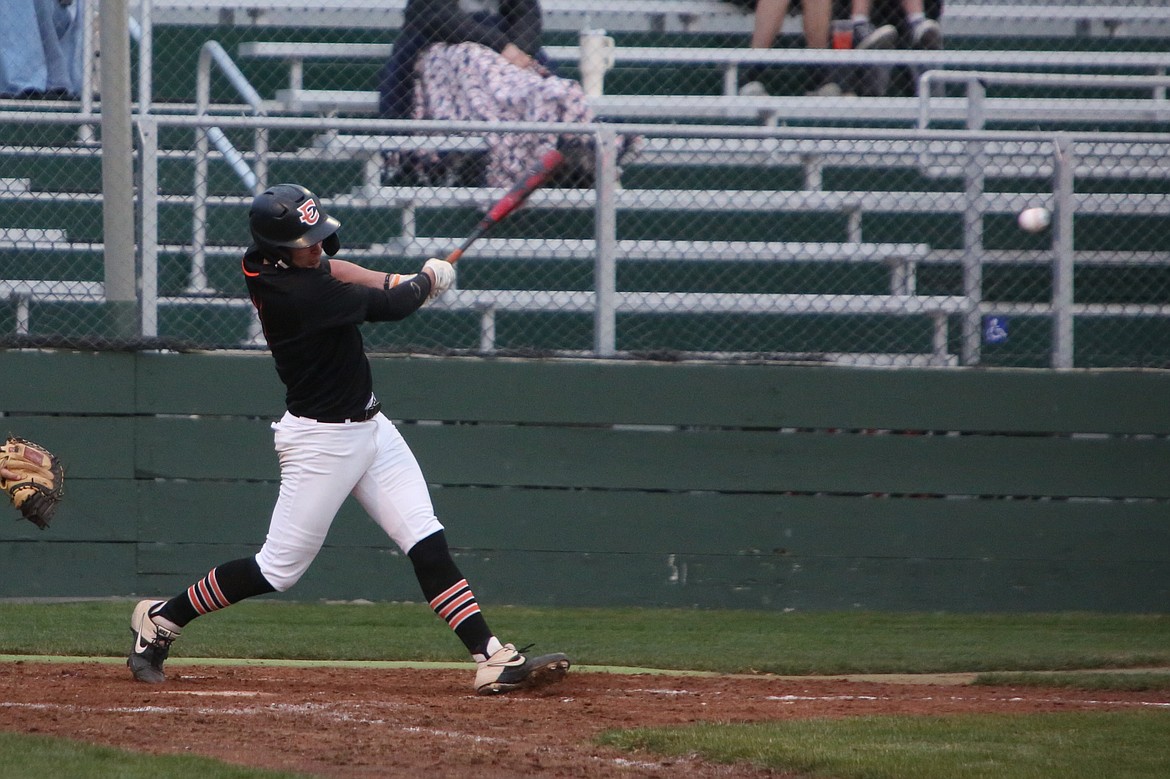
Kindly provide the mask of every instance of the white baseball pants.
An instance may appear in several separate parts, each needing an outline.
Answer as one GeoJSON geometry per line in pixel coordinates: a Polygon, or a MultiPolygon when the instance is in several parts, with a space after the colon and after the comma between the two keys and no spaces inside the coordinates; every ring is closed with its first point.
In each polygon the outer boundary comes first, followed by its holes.
{"type": "Polygon", "coordinates": [[[436,517],[425,480],[413,453],[393,423],[381,413],[365,422],[323,423],[286,413],[272,428],[281,469],[280,493],[273,511],[267,538],[256,558],[262,574],[277,591],[287,591],[303,576],[323,545],[330,526],[346,497],[351,494],[405,554],[420,540],[444,528],[436,517]]]}

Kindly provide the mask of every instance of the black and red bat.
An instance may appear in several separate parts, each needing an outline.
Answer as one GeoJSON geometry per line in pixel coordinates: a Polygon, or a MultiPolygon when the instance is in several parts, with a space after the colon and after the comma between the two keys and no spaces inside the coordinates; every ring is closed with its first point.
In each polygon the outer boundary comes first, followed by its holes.
{"type": "Polygon", "coordinates": [[[564,158],[560,152],[554,149],[546,152],[541,158],[538,164],[531,169],[498,201],[492,207],[471,232],[460,247],[449,254],[445,261],[455,263],[471,245],[481,238],[497,224],[520,207],[535,190],[547,182],[555,169],[560,165],[564,158]]]}

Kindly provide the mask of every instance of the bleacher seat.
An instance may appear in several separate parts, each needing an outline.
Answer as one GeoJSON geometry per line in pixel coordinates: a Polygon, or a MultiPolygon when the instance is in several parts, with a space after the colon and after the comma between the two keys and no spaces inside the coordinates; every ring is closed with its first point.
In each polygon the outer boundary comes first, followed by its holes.
{"type": "MultiPolygon", "coordinates": [[[[619,64],[649,72],[674,65],[722,69],[720,94],[604,94],[593,101],[599,117],[624,123],[678,125],[649,138],[641,158],[626,170],[613,202],[622,227],[611,237],[592,233],[599,200],[592,190],[538,191],[524,215],[469,253],[464,286],[435,304],[432,313],[475,320],[481,348],[492,348],[497,317],[560,314],[587,317],[596,311],[598,292],[572,283],[603,253],[644,282],[616,290],[608,305],[616,316],[763,315],[785,311],[795,317],[902,317],[928,336],[915,338],[929,362],[952,365],[958,326],[989,310],[1047,317],[1046,301],[996,301],[992,310],[961,293],[955,275],[976,262],[994,269],[1051,265],[1051,247],[1003,248],[939,243],[914,228],[920,218],[960,226],[972,216],[1005,222],[1024,206],[1054,204],[1050,183],[1055,168],[1046,135],[1021,141],[991,138],[981,145],[982,176],[1018,180],[1017,189],[983,189],[973,201],[958,182],[969,172],[969,137],[958,135],[925,143],[916,135],[924,104],[919,98],[810,98],[786,95],[748,100],[732,94],[737,67],[756,57],[781,68],[830,62],[1085,72],[1150,72],[1170,64],[1162,51],[1075,51],[814,52],[786,49],[766,51],[619,45],[619,64]],[[703,270],[747,262],[760,279],[780,266],[838,270],[832,294],[805,288],[764,292],[653,288],[653,278],[682,263],[703,270]],[[757,137],[724,133],[729,125],[805,125],[809,132],[757,137]],[[508,268],[539,266],[545,289],[506,288],[508,268]],[[823,225],[791,237],[775,226],[821,218],[823,225]],[[727,229],[750,217],[755,220],[743,236],[706,235],[705,228],[727,229]],[[786,182],[767,186],[745,183],[748,171],[786,182]],[[905,177],[902,188],[881,188],[881,175],[905,177]],[[819,130],[828,124],[853,126],[828,137],[819,130]],[[873,126],[893,134],[865,136],[873,126]]],[[[489,189],[383,186],[381,153],[410,146],[466,147],[466,137],[379,132],[372,123],[340,130],[333,119],[314,119],[299,146],[277,145],[265,154],[270,177],[309,174],[329,182],[321,193],[346,216],[348,257],[381,266],[440,254],[458,240],[460,222],[490,205],[501,193],[489,189]]],[[[181,269],[190,257],[176,216],[192,209],[191,193],[171,191],[159,201],[166,212],[158,249],[165,262],[159,300],[177,331],[206,323],[205,312],[232,313],[223,330],[243,344],[258,344],[248,301],[230,275],[243,243],[221,226],[236,219],[250,197],[226,169],[222,147],[210,152],[216,184],[208,199],[207,288],[189,289],[181,269]]],[[[343,44],[269,40],[242,43],[237,50],[241,64],[287,63],[287,87],[263,89],[265,112],[288,115],[371,117],[376,103],[373,91],[334,88],[320,80],[306,90],[305,63],[353,58],[369,67],[389,55],[388,43],[343,44]]],[[[1080,134],[1076,176],[1106,179],[1110,186],[1074,194],[1077,214],[1112,220],[1119,214],[1161,218],[1170,214],[1168,196],[1145,185],[1166,176],[1168,156],[1159,138],[1115,140],[1113,132],[1091,145],[1080,134]]],[[[981,106],[981,118],[991,127],[1014,125],[1077,133],[1096,120],[1143,130],[1170,122],[1163,90],[1145,97],[1106,98],[989,97],[981,106]]],[[[566,31],[603,7],[618,29],[690,33],[733,21],[745,33],[749,18],[718,0],[664,4],[545,0],[566,31]]],[[[215,0],[155,0],[155,21],[219,19],[238,27],[286,24],[294,4],[275,0],[259,6],[215,0]]],[[[103,246],[61,224],[0,225],[0,251],[72,252],[100,258],[103,246]]],[[[0,298],[47,301],[64,292],[100,301],[104,290],[95,277],[64,290],[67,279],[29,278],[0,289],[0,298]]],[[[1170,257],[1145,249],[1109,251],[1076,248],[1076,262],[1088,267],[1165,267],[1170,257]]],[[[1139,10],[1081,5],[1072,23],[1078,33],[1118,32],[1139,10]]],[[[323,0],[301,22],[379,12],[391,19],[398,1],[323,0]]],[[[930,120],[952,128],[970,123],[970,100],[953,92],[929,100],[930,120]]],[[[43,179],[0,179],[0,202],[23,204],[52,200],[43,179]]],[[[948,2],[948,35],[999,11],[993,4],[948,2]]],[[[1040,4],[1013,11],[1022,26],[1044,29],[1057,11],[1040,4]]],[[[163,151],[172,177],[191,168],[191,149],[171,144],[163,151]]],[[[248,137],[229,121],[239,105],[213,104],[230,141],[248,137]]],[[[71,193],[70,202],[94,207],[101,197],[92,185],[71,193]]],[[[551,51],[572,70],[577,47],[560,45],[551,51]]],[[[1110,310],[1104,304],[1078,308],[1079,316],[1110,310]]],[[[1143,316],[1168,313],[1139,302],[1143,316]]],[[[239,149],[245,164],[255,163],[249,148],[239,149]]],[[[86,149],[67,150],[81,160],[86,149]]]]}

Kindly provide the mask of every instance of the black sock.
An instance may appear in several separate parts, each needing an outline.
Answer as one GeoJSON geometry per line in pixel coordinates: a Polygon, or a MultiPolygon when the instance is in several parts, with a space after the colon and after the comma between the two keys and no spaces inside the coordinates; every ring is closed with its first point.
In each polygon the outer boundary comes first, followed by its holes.
{"type": "Polygon", "coordinates": [[[214,568],[202,579],[155,610],[151,616],[161,616],[182,628],[200,615],[216,611],[250,597],[274,592],[275,588],[265,579],[254,556],[225,563],[214,568]]]}
{"type": "Polygon", "coordinates": [[[447,622],[471,654],[486,655],[486,646],[492,634],[469,585],[452,558],[446,541],[444,532],[440,530],[417,543],[408,553],[424,596],[436,614],[447,622]]]}

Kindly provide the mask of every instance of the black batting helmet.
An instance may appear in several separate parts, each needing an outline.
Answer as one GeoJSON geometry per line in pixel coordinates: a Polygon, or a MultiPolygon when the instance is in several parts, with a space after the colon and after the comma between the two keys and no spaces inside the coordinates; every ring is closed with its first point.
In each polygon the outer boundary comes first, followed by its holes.
{"type": "Polygon", "coordinates": [[[333,255],[340,249],[340,242],[336,234],[341,225],[337,219],[325,213],[317,196],[305,187],[295,184],[279,184],[270,187],[254,197],[249,213],[250,230],[256,244],[287,259],[287,248],[306,248],[322,241],[326,254],[333,255]]]}

